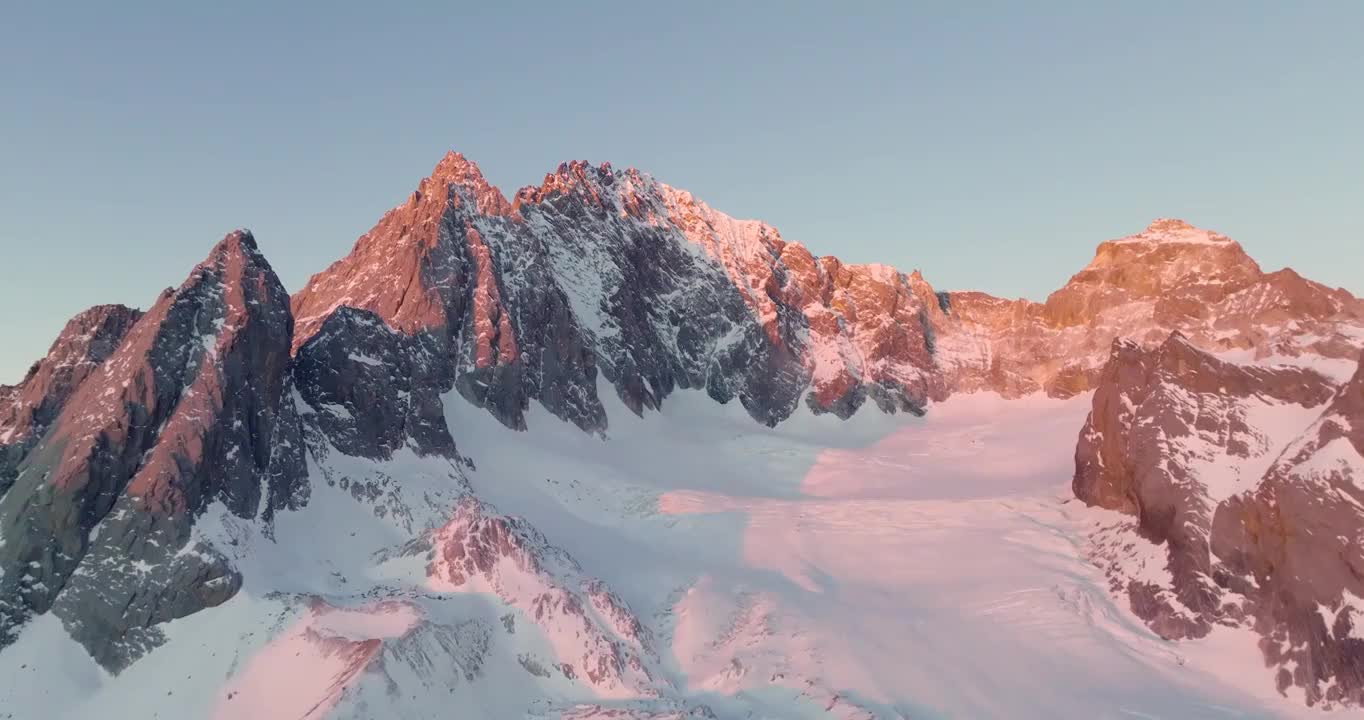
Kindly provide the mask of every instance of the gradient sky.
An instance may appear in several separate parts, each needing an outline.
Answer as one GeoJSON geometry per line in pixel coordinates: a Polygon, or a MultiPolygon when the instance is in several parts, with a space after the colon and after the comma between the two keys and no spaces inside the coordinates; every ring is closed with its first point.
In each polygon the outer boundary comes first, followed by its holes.
{"type": "Polygon", "coordinates": [[[6,3],[0,42],[0,382],[16,382],[74,312],[103,301],[147,307],[161,288],[178,284],[217,239],[234,227],[248,226],[291,291],[340,255],[389,208],[401,202],[448,148],[462,151],[508,194],[570,158],[636,166],[734,216],[762,218],[818,253],[921,269],[934,286],[1040,299],[1088,261],[1098,241],[1137,232],[1156,216],[1176,216],[1237,238],[1267,270],[1290,265],[1316,280],[1364,293],[1364,3],[1356,2],[928,3],[430,3],[414,0],[397,4],[153,3],[6,3]]]}

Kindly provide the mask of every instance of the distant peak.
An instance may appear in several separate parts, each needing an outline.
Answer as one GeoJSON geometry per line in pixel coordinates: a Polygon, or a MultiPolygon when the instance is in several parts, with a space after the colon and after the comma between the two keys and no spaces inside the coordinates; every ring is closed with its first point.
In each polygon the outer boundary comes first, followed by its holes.
{"type": "Polygon", "coordinates": [[[249,229],[241,228],[227,234],[222,241],[224,244],[241,245],[253,250],[259,250],[253,234],[249,229]]]}
{"type": "MultiPolygon", "coordinates": [[[[212,269],[235,277],[254,276],[262,276],[274,278],[273,270],[261,252],[252,233],[245,229],[238,229],[229,233],[213,246],[205,259],[196,266],[197,273],[193,274],[185,283],[190,283],[204,271],[212,269]]],[[[277,283],[277,278],[271,281],[277,283]]]]}
{"type": "Polygon", "coordinates": [[[1182,219],[1174,218],[1167,218],[1163,217],[1154,219],[1147,227],[1145,231],[1149,233],[1166,232],[1178,232],[1195,231],[1199,229],[1182,219]]]}
{"type": "Polygon", "coordinates": [[[1213,244],[1218,245],[1233,243],[1230,238],[1217,232],[1199,228],[1181,219],[1161,217],[1154,220],[1141,232],[1116,241],[1120,243],[1142,242],[1147,243],[1213,244]]]}
{"type": "MultiPolygon", "coordinates": [[[[599,204],[604,201],[603,195],[609,193],[606,189],[615,184],[616,173],[608,161],[595,166],[584,160],[573,160],[559,164],[555,170],[546,174],[539,185],[530,185],[522,188],[515,194],[515,206],[519,207],[525,204],[542,202],[547,198],[564,195],[580,194],[599,204]]],[[[628,175],[635,172],[631,169],[624,172],[628,175]]]]}
{"type": "Polygon", "coordinates": [[[469,159],[461,153],[449,150],[442,158],[433,169],[431,178],[465,178],[483,180],[483,176],[477,163],[469,159]]]}
{"type": "Polygon", "coordinates": [[[261,255],[261,248],[256,247],[255,237],[247,228],[239,228],[230,232],[215,244],[209,254],[199,266],[203,267],[212,266],[220,266],[229,260],[236,262],[265,262],[261,255]]]}
{"type": "Polygon", "coordinates": [[[452,185],[464,190],[471,196],[479,212],[488,215],[506,215],[510,210],[510,205],[497,187],[488,183],[477,164],[460,153],[452,150],[446,153],[433,169],[431,175],[420,183],[414,199],[418,199],[425,193],[443,191],[452,185]]]}
{"type": "Polygon", "coordinates": [[[218,264],[225,258],[236,257],[243,257],[260,258],[259,250],[255,239],[250,230],[242,228],[227,233],[211,250],[203,265],[218,264]]]}
{"type": "Polygon", "coordinates": [[[84,324],[92,324],[100,322],[107,318],[120,316],[127,317],[140,316],[140,310],[121,304],[99,304],[86,309],[80,312],[67,322],[68,327],[84,324]]]}

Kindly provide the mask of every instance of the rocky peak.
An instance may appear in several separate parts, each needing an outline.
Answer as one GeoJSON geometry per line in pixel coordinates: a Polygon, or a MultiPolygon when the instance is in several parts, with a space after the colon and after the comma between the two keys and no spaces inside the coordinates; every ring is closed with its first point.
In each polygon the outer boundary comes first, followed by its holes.
{"type": "Polygon", "coordinates": [[[587,200],[597,207],[601,207],[611,202],[611,194],[608,189],[615,183],[617,174],[607,162],[594,167],[586,161],[575,160],[562,163],[552,172],[546,174],[539,186],[524,186],[515,195],[515,206],[539,203],[555,198],[572,196],[587,200]]]}
{"type": "Polygon", "coordinates": [[[437,164],[429,177],[422,180],[413,196],[413,201],[419,201],[422,196],[433,194],[440,200],[452,195],[456,200],[465,199],[472,202],[477,212],[484,215],[503,216],[510,214],[511,206],[498,188],[488,183],[476,163],[457,152],[449,151],[437,164]]]}
{"type": "Polygon", "coordinates": [[[440,290],[436,275],[467,272],[468,261],[461,258],[467,244],[480,244],[473,224],[486,206],[494,216],[511,212],[500,192],[485,183],[475,164],[452,152],[439,163],[431,176],[422,180],[407,202],[386,212],[377,224],[356,241],[350,253],[315,275],[290,301],[298,325],[293,340],[294,351],[315,334],[330,313],[343,306],[371,311],[391,327],[409,334],[447,326],[448,299],[440,290]]]}
{"type": "Polygon", "coordinates": [[[656,679],[658,659],[652,635],[625,602],[599,580],[587,576],[573,558],[550,542],[523,518],[499,515],[490,507],[468,497],[459,503],[448,522],[428,536],[427,588],[434,592],[476,592],[492,594],[539,627],[554,629],[546,633],[551,656],[522,659],[522,663],[554,669],[568,679],[584,683],[604,697],[657,697],[661,683],[656,679]]]}
{"type": "Polygon", "coordinates": [[[142,312],[120,305],[99,305],[82,312],[68,321],[44,358],[34,364],[18,386],[0,388],[0,496],[4,495],[14,481],[19,463],[56,418],[69,399],[117,348],[140,317],[142,312]]]}
{"type": "Polygon", "coordinates": [[[1062,398],[1093,387],[1114,338],[1129,338],[1147,346],[1156,346],[1177,330],[1196,348],[1260,358],[1273,357],[1302,358],[1301,364],[1318,364],[1313,358],[1353,365],[1364,339],[1364,315],[1360,315],[1361,302],[1343,290],[1335,290],[1307,281],[1289,269],[1267,274],[1232,240],[1181,221],[1161,219],[1138,234],[1100,244],[1092,261],[1043,303],[1005,302],[977,293],[951,293],[947,299],[949,323],[936,329],[941,339],[951,339],[972,357],[960,357],[952,384],[962,387],[982,386],[1013,393],[1041,390],[1062,398]],[[990,351],[978,349],[983,341],[990,351]]]}
{"type": "Polygon", "coordinates": [[[689,367],[687,384],[707,381],[704,357],[718,350],[729,320],[707,328],[702,348],[688,348],[682,361],[674,336],[694,338],[694,331],[678,312],[680,293],[703,286],[743,306],[723,311],[749,315],[762,335],[760,352],[786,370],[784,384],[814,382],[817,407],[849,413],[861,402],[871,375],[894,396],[914,396],[912,407],[956,389],[991,389],[1017,395],[1039,389],[1063,397],[1091,388],[1116,336],[1156,345],[1177,329],[1200,348],[1354,357],[1360,340],[1340,324],[1364,325],[1332,309],[1353,306],[1354,298],[1273,274],[1266,276],[1235,242],[1180,220],[1158,219],[1137,235],[1101,243],[1092,262],[1043,303],[998,301],[980,293],[936,294],[925,279],[887,267],[846,265],[831,257],[816,257],[763,222],[731,218],[692,195],[637,171],[579,161],[562,163],[538,185],[518,190],[513,210],[489,212],[431,191],[432,182],[456,188],[485,186],[471,161],[451,153],[406,204],[389,212],[344,258],[313,278],[292,302],[299,325],[294,349],[311,337],[328,314],[345,305],[368,311],[402,334],[432,333],[449,347],[434,354],[468,364],[479,378],[455,379],[465,395],[517,427],[522,406],[542,391],[527,387],[511,393],[507,384],[535,384],[542,371],[564,372],[582,386],[554,403],[587,428],[602,428],[605,421],[589,379],[598,365],[612,382],[627,384],[626,403],[633,408],[653,407],[675,384],[678,367],[689,367]],[[663,329],[647,316],[659,301],[674,316],[663,329]],[[1305,310],[1321,321],[1309,328],[1300,323],[1305,310]]]}
{"type": "Polygon", "coordinates": [[[46,356],[31,367],[19,385],[13,387],[8,403],[0,399],[0,444],[16,442],[32,433],[41,433],[41,429],[52,420],[70,395],[119,345],[128,331],[142,315],[140,311],[121,305],[98,305],[81,312],[68,321],[50,347],[46,356]]]}
{"type": "MultiPolygon", "coordinates": [[[[251,289],[241,288],[244,294],[266,293],[274,294],[282,287],[268,262],[260,252],[253,234],[248,229],[238,229],[229,233],[213,246],[205,260],[198,264],[181,288],[195,285],[197,279],[207,279],[211,277],[225,289],[235,289],[237,283],[250,283],[251,289]]],[[[236,308],[245,312],[246,308],[236,308]]]]}
{"type": "Polygon", "coordinates": [[[238,516],[269,518],[275,508],[295,506],[304,490],[301,426],[293,410],[288,364],[291,323],[287,294],[246,231],[225,236],[177,289],[163,293],[112,354],[75,391],[40,442],[21,461],[13,487],[0,502],[0,643],[13,637],[8,631],[34,614],[53,611],[101,664],[117,669],[161,640],[155,625],[222,602],[235,593],[241,578],[210,548],[188,547],[195,519],[214,501],[238,516]]]}
{"type": "Polygon", "coordinates": [[[1116,304],[1160,296],[1174,290],[1199,294],[1204,300],[1216,300],[1240,289],[1260,276],[1262,271],[1237,243],[1218,233],[1196,228],[1180,220],[1159,219],[1138,234],[1101,243],[1089,265],[1071,278],[1067,285],[1047,299],[1047,311],[1057,322],[1084,321],[1116,304]]]}
{"type": "Polygon", "coordinates": [[[1182,232],[1195,231],[1196,228],[1182,219],[1161,217],[1153,220],[1146,228],[1146,233],[1174,232],[1182,232]]]}
{"type": "Polygon", "coordinates": [[[1181,219],[1171,218],[1157,218],[1150,223],[1143,232],[1125,239],[1131,241],[1177,242],[1195,243],[1226,243],[1232,241],[1224,235],[1199,228],[1181,219]]]}

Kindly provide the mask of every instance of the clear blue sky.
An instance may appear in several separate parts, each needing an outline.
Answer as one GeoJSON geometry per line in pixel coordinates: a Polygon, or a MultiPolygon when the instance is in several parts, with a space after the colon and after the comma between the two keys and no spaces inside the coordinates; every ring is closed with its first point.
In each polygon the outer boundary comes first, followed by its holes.
{"type": "Polygon", "coordinates": [[[147,306],[160,288],[177,284],[226,230],[249,226],[290,290],[339,256],[452,147],[475,159],[505,192],[536,181],[562,160],[578,158],[639,167],[735,216],[762,218],[818,253],[921,269],[935,286],[1041,299],[1088,260],[1097,241],[1137,231],[1155,216],[1177,216],[1236,237],[1269,270],[1286,265],[1329,284],[1364,292],[1364,3],[1356,2],[928,3],[426,3],[186,3],[6,3],[0,38],[0,382],[15,382],[71,314],[100,301],[147,306]]]}

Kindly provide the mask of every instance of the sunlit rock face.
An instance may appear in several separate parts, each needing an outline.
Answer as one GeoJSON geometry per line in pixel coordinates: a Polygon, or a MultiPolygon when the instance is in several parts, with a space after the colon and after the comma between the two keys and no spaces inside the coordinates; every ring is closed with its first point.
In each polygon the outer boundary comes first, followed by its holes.
{"type": "Polygon", "coordinates": [[[1167,548],[1174,598],[1161,597],[1162,589],[1138,583],[1130,587],[1134,609],[1166,638],[1204,636],[1221,613],[1222,597],[1215,584],[1209,542],[1213,514],[1219,504],[1235,492],[1251,488],[1279,450],[1336,392],[1332,381],[1312,370],[1293,367],[1262,368],[1226,362],[1193,347],[1185,337],[1175,334],[1159,346],[1149,350],[1129,341],[1117,341],[1094,394],[1093,409],[1082,430],[1076,452],[1075,495],[1088,503],[1135,515],[1143,535],[1167,548]],[[1271,420],[1288,417],[1288,426],[1261,427],[1271,420]]]}
{"type": "Polygon", "coordinates": [[[1303,278],[1289,269],[1265,274],[1234,240],[1177,220],[1160,219],[1136,235],[1101,243],[1092,262],[1042,303],[1000,300],[981,293],[952,293],[952,308],[963,324],[988,340],[989,362],[981,378],[973,376],[970,383],[1017,395],[1040,390],[1060,398],[1094,388],[1114,338],[1130,339],[1146,345],[1158,344],[1176,330],[1198,348],[1218,352],[1236,352],[1250,359],[1285,357],[1326,358],[1352,365],[1364,340],[1364,302],[1339,289],[1331,289],[1303,278]]]}
{"type": "Polygon", "coordinates": [[[430,536],[427,571],[431,590],[449,592],[484,592],[493,594],[547,636],[550,657],[526,656],[522,665],[543,668],[590,687],[601,697],[635,698],[659,696],[662,682],[654,677],[659,660],[650,633],[627,605],[601,581],[585,576],[577,562],[522,519],[497,515],[476,500],[468,499],[458,505],[449,521],[430,536]]]}
{"type": "Polygon", "coordinates": [[[1164,573],[1125,572],[1123,554],[1132,547],[1109,542],[1097,558],[1111,569],[1114,587],[1129,597],[1132,610],[1166,639],[1202,637],[1219,625],[1250,627],[1263,636],[1264,660],[1279,669],[1278,688],[1300,687],[1309,703],[1352,704],[1360,701],[1363,655],[1354,629],[1364,605],[1359,605],[1364,525],[1364,493],[1357,481],[1364,469],[1364,437],[1353,429],[1364,422],[1364,370],[1342,386],[1313,370],[1288,366],[1244,365],[1220,360],[1176,334],[1157,348],[1145,349],[1132,342],[1117,342],[1103,372],[1076,450],[1075,495],[1085,502],[1134,515],[1141,535],[1165,548],[1164,573]]]}
{"type": "Polygon", "coordinates": [[[1092,262],[1043,303],[1001,299],[977,292],[938,293],[921,275],[878,265],[848,265],[832,257],[817,257],[764,222],[731,219],[692,196],[635,170],[568,162],[506,202],[472,162],[452,152],[405,204],[391,211],[342,259],[314,277],[292,301],[301,326],[294,347],[308,341],[331,311],[347,305],[372,312],[391,328],[407,335],[429,335],[438,358],[453,368],[454,387],[510,426],[520,428],[531,399],[590,432],[607,427],[594,379],[599,371],[637,413],[656,408],[674,387],[703,387],[722,403],[737,398],[761,423],[778,423],[801,405],[847,418],[871,398],[882,411],[918,411],[953,392],[986,389],[1014,396],[1040,391],[1061,398],[1092,389],[1115,337],[1154,345],[1176,330],[1200,348],[1258,356],[1317,357],[1352,362],[1364,340],[1364,304],[1342,290],[1329,289],[1286,270],[1265,274],[1234,240],[1175,219],[1158,219],[1140,234],[1101,243],[1092,262]]]}
{"type": "Polygon", "coordinates": [[[1318,419],[1287,447],[1255,488],[1239,494],[1218,507],[1212,529],[1212,550],[1226,562],[1231,587],[1244,587],[1258,628],[1267,636],[1266,658],[1280,665],[1279,687],[1301,686],[1310,702],[1364,704],[1364,368],[1363,364],[1351,380],[1341,388],[1318,419]]]}
{"type": "MultiPolygon", "coordinates": [[[[611,443],[687,400],[742,423],[714,443],[809,422],[834,435],[859,422],[899,420],[860,413],[924,413],[955,396],[985,390],[1047,406],[1094,402],[1075,454],[1074,494],[1087,503],[1124,513],[1161,559],[1154,573],[1125,574],[1129,538],[1117,532],[1100,553],[1123,600],[1163,638],[1200,638],[1222,625],[1251,626],[1281,647],[1268,656],[1312,702],[1351,703],[1359,692],[1359,476],[1360,381],[1346,382],[1364,339],[1361,301],[1285,271],[1265,274],[1234,241],[1176,220],[1159,220],[1139,234],[1101,244],[1092,262],[1043,303],[934,289],[920,273],[817,256],[762,222],[735,219],[637,170],[570,161],[507,198],[465,157],[452,152],[340,259],[290,298],[246,231],[228,234],[180,287],[165,291],[147,311],[97,306],[75,318],[20,385],[0,388],[0,649],[34,621],[55,619],[104,670],[124,674],[173,637],[169,621],[278,613],[261,646],[234,625],[232,679],[216,699],[225,718],[246,708],[352,717],[429,714],[449,694],[503,708],[486,687],[534,688],[555,702],[516,709],[532,717],[712,717],[667,656],[681,647],[719,695],[768,685],[791,689],[794,700],[842,717],[899,717],[851,672],[852,696],[832,685],[812,642],[779,591],[740,596],[733,628],[709,615],[729,601],[724,587],[660,598],[583,566],[562,548],[584,529],[663,540],[692,520],[657,517],[695,493],[652,492],[621,499],[551,477],[478,473],[472,459],[490,436],[554,441],[558,458],[641,451],[611,443]],[[527,504],[537,522],[488,506],[491,481],[555,489],[527,504]],[[533,432],[551,423],[571,437],[533,432]],[[778,627],[792,644],[772,645],[778,627]]],[[[809,516],[788,498],[770,539],[742,548],[739,561],[815,595],[849,590],[783,549],[840,547],[842,581],[877,589],[894,573],[866,553],[930,522],[954,523],[949,504],[887,520],[887,504],[869,494],[864,503],[821,506],[809,516]],[[865,546],[814,535],[865,531],[865,546]]],[[[951,434],[930,442],[937,466],[895,443],[831,454],[878,478],[863,491],[883,492],[920,470],[971,482],[975,475],[1018,481],[1055,463],[1024,458],[1044,433],[1067,444],[1073,435],[1019,423],[990,453],[951,434]]],[[[819,441],[802,436],[753,466],[757,482],[819,441]]],[[[832,499],[848,472],[808,476],[832,499]]],[[[651,456],[630,474],[669,471],[651,456]]]]}
{"type": "Polygon", "coordinates": [[[82,312],[68,322],[50,348],[46,356],[33,364],[21,382],[15,386],[0,386],[0,497],[13,482],[18,463],[50,426],[73,393],[114,351],[141,315],[139,311],[119,305],[99,305],[82,312]]]}
{"type": "Polygon", "coordinates": [[[869,397],[886,411],[917,411],[946,391],[933,369],[933,316],[942,317],[937,296],[922,278],[881,266],[849,266],[783,241],[775,229],[759,222],[735,220],[635,170],[566,162],[537,186],[520,189],[510,207],[497,201],[473,164],[452,153],[405,205],[392,211],[342,260],[315,276],[292,300],[299,324],[295,347],[307,342],[336,307],[351,306],[372,312],[396,332],[431,335],[439,358],[454,370],[453,387],[512,427],[523,427],[525,407],[534,398],[560,417],[593,432],[607,427],[595,380],[599,371],[628,406],[639,412],[656,409],[673,388],[703,388],[720,402],[738,399],[758,421],[773,425],[790,415],[803,401],[818,411],[850,415],[869,397]]]}
{"type": "Polygon", "coordinates": [[[288,351],[291,326],[286,293],[246,232],[228,235],[178,289],[165,291],[149,311],[135,323],[118,346],[73,393],[38,444],[19,463],[16,480],[0,505],[0,644],[13,637],[8,631],[35,613],[55,612],[78,640],[106,667],[121,668],[158,642],[157,624],[221,603],[234,593],[241,579],[219,556],[191,544],[194,519],[210,503],[221,502],[238,516],[255,517],[298,504],[306,494],[299,420],[292,410],[288,351]]]}

